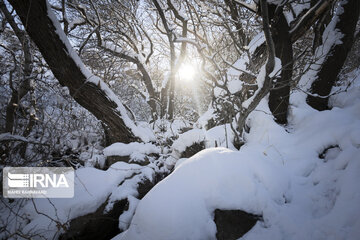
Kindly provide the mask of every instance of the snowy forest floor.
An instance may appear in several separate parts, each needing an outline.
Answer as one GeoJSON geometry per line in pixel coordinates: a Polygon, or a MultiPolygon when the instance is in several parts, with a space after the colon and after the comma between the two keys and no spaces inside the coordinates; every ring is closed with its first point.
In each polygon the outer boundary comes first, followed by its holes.
{"type": "MultiPolygon", "coordinates": [[[[124,231],[114,239],[216,239],[216,227],[214,220],[214,209],[233,210],[235,209],[262,216],[262,220],[240,239],[357,239],[360,235],[360,193],[359,189],[360,175],[360,71],[352,71],[342,85],[332,91],[344,90],[350,81],[350,87],[330,99],[332,110],[318,112],[305,103],[305,95],[302,91],[292,93],[289,124],[285,127],[275,123],[267,106],[267,99],[263,99],[260,105],[249,117],[250,132],[246,134],[246,143],[238,152],[233,146],[212,148],[215,137],[223,144],[225,140],[224,126],[209,130],[193,129],[180,136],[173,146],[174,150],[172,155],[166,154],[144,166],[133,163],[117,162],[106,171],[90,167],[79,168],[75,173],[75,197],[71,199],[35,199],[31,201],[2,201],[1,215],[2,221],[7,223],[8,231],[19,232],[25,236],[53,238],[66,231],[71,219],[93,212],[105,203],[103,211],[110,211],[119,200],[127,199],[128,203],[127,209],[119,216],[119,228],[124,231]],[[171,165],[175,165],[175,170],[152,189],[142,200],[138,199],[138,184],[146,179],[152,180],[157,172],[166,172],[171,165]],[[208,148],[189,158],[180,158],[175,153],[194,143],[203,141],[208,148]]],[[[117,154],[137,156],[148,153],[161,153],[159,148],[151,144],[139,144],[116,144],[104,150],[105,155],[117,154]]]]}
{"type": "Polygon", "coordinates": [[[250,118],[250,132],[246,137],[246,144],[238,151],[221,148],[213,148],[205,150],[179,164],[174,172],[152,189],[139,204],[129,229],[117,239],[215,239],[216,229],[213,219],[214,209],[240,209],[247,212],[263,216],[263,221],[258,221],[257,225],[240,239],[357,239],[360,235],[360,193],[358,185],[360,178],[360,81],[359,72],[354,72],[348,75],[348,79],[353,85],[346,91],[331,98],[332,110],[319,112],[305,105],[303,93],[294,93],[291,97],[291,109],[290,124],[285,128],[276,124],[269,113],[265,99],[250,118]]]}

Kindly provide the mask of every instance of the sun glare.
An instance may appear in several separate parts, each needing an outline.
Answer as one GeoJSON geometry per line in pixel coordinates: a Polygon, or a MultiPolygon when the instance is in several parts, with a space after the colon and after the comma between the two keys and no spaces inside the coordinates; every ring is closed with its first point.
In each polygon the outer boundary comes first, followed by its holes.
{"type": "Polygon", "coordinates": [[[196,71],[194,67],[192,65],[187,63],[188,64],[183,64],[180,68],[178,72],[180,80],[188,82],[194,80],[196,71]]]}

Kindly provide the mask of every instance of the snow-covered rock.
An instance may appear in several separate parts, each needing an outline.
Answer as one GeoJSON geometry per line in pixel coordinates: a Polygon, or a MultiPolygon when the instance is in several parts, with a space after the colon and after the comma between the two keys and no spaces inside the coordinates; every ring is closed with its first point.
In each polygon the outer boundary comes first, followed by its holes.
{"type": "Polygon", "coordinates": [[[122,239],[158,239],[215,239],[216,227],[213,218],[214,209],[241,209],[251,213],[269,215],[280,205],[285,204],[286,197],[289,193],[290,182],[284,167],[280,164],[272,164],[265,158],[261,152],[253,151],[237,152],[223,148],[206,149],[184,162],[169,176],[151,190],[139,204],[131,225],[122,239]]]}
{"type": "MultiPolygon", "coordinates": [[[[150,143],[145,143],[133,142],[128,144],[120,143],[115,143],[105,148],[103,151],[105,157],[114,157],[116,156],[123,157],[130,162],[135,162],[140,163],[146,161],[146,155],[153,154],[159,154],[161,150],[160,149],[160,148],[150,143]]],[[[111,164],[106,164],[109,165],[111,164]]]]}
{"type": "Polygon", "coordinates": [[[128,156],[135,153],[144,154],[159,153],[160,149],[156,146],[150,143],[143,143],[133,142],[128,144],[120,143],[115,143],[107,147],[103,150],[105,156],[128,156]]]}
{"type": "MultiPolygon", "coordinates": [[[[58,224],[65,224],[68,228],[68,223],[73,219],[96,211],[102,205],[106,206],[104,212],[109,211],[113,208],[114,203],[121,200],[138,196],[137,188],[139,183],[144,179],[152,179],[154,175],[154,170],[148,167],[143,167],[136,164],[131,164],[119,162],[112,165],[109,169],[105,171],[89,167],[81,168],[75,171],[74,192],[74,197],[70,199],[58,198],[60,199],[36,199],[27,202],[23,208],[21,208],[19,214],[27,217],[30,221],[23,225],[22,232],[25,234],[32,234],[35,232],[41,232],[42,236],[50,239],[59,237],[60,234],[64,232],[64,229],[59,228],[58,224]],[[44,214],[37,214],[39,212],[44,214]]],[[[131,201],[131,207],[129,211],[136,207],[137,201],[131,201]]]]}
{"type": "Polygon", "coordinates": [[[201,129],[193,129],[181,134],[180,134],[178,139],[173,142],[172,147],[173,151],[172,155],[176,158],[180,158],[181,154],[189,147],[196,143],[200,143],[205,141],[205,131],[201,129]]]}

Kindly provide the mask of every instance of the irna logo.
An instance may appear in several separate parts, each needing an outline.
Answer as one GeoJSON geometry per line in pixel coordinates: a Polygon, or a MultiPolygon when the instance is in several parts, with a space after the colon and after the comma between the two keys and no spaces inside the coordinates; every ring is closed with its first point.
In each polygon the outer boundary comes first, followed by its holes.
{"type": "Polygon", "coordinates": [[[12,188],[27,188],[25,187],[35,188],[39,187],[48,188],[49,186],[57,188],[62,187],[69,187],[69,185],[64,174],[20,174],[12,173],[8,172],[8,186],[12,188]]]}
{"type": "Polygon", "coordinates": [[[3,170],[3,196],[9,198],[72,198],[74,195],[74,170],[70,168],[52,167],[54,168],[38,167],[5,167],[3,170]]]}

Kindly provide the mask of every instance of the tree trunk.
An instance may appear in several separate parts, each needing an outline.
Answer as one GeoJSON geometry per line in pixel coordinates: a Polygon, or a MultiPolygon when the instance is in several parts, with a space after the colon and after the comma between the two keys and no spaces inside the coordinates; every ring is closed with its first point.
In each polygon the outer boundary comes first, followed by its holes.
{"type": "Polygon", "coordinates": [[[359,18],[360,4],[360,0],[349,0],[347,1],[342,1],[343,13],[339,17],[336,27],[343,35],[341,39],[342,43],[338,44],[334,44],[328,54],[319,71],[315,80],[312,84],[311,89],[311,93],[314,94],[319,95],[319,97],[309,95],[307,98],[307,103],[312,107],[320,111],[328,109],[328,97],[342,67],[353,44],[355,30],[357,22],[359,18]]]}
{"type": "Polygon", "coordinates": [[[236,32],[238,36],[238,40],[240,41],[240,46],[246,46],[248,43],[248,39],[245,33],[244,32],[243,27],[241,23],[241,18],[239,15],[238,9],[235,1],[233,0],[225,0],[224,2],[228,7],[230,11],[230,15],[234,25],[235,25],[236,29],[235,33],[236,32]]]}
{"type": "MultiPolygon", "coordinates": [[[[281,76],[274,85],[269,97],[269,107],[278,123],[284,124],[287,122],[287,118],[290,89],[290,82],[292,77],[293,59],[292,44],[295,42],[307,32],[309,28],[315,24],[323,14],[325,14],[335,0],[319,0],[308,10],[304,14],[299,16],[294,22],[292,28],[289,27],[281,9],[271,3],[269,6],[269,11],[270,19],[272,19],[272,36],[275,43],[276,53],[276,57],[280,58],[283,68],[281,74],[281,76]]],[[[257,47],[250,59],[250,63],[249,70],[254,71],[258,71],[267,57],[266,52],[265,42],[257,47]]],[[[239,78],[243,79],[247,79],[246,74],[244,74],[239,78]]]]}
{"type": "MultiPolygon", "coordinates": [[[[263,20],[263,27],[264,35],[266,40],[267,48],[267,60],[265,64],[265,75],[263,81],[263,86],[255,92],[254,97],[250,103],[247,108],[242,107],[240,116],[238,120],[238,130],[241,137],[245,126],[246,120],[250,113],[257,107],[260,102],[269,92],[271,88],[271,79],[269,75],[274,69],[275,65],[275,45],[271,33],[269,17],[268,6],[266,0],[260,0],[261,11],[261,15],[263,20]]],[[[235,143],[240,145],[243,143],[235,143]]]]}
{"type": "Polygon", "coordinates": [[[65,39],[65,35],[56,22],[54,15],[48,7],[49,6],[46,0],[38,0],[34,1],[22,0],[8,0],[16,11],[29,35],[39,49],[54,75],[62,86],[68,87],[71,96],[82,106],[88,110],[93,114],[107,126],[109,135],[110,143],[117,142],[122,142],[126,143],[138,140],[133,131],[136,127],[126,114],[125,108],[110,89],[99,79],[98,83],[91,82],[89,77],[95,77],[88,74],[78,56],[74,56],[75,53],[68,43],[68,39],[65,39]]]}
{"type": "MultiPolygon", "coordinates": [[[[276,122],[283,124],[287,124],[287,118],[289,101],[290,87],[290,82],[292,78],[293,64],[293,53],[291,40],[289,32],[290,28],[289,27],[286,19],[281,9],[279,13],[273,18],[272,31],[273,40],[275,45],[275,53],[276,57],[280,59],[282,64],[281,75],[276,81],[270,91],[269,100],[269,107],[275,118],[276,122]]],[[[272,5],[269,7],[272,7],[275,13],[276,6],[272,5]]]]}

